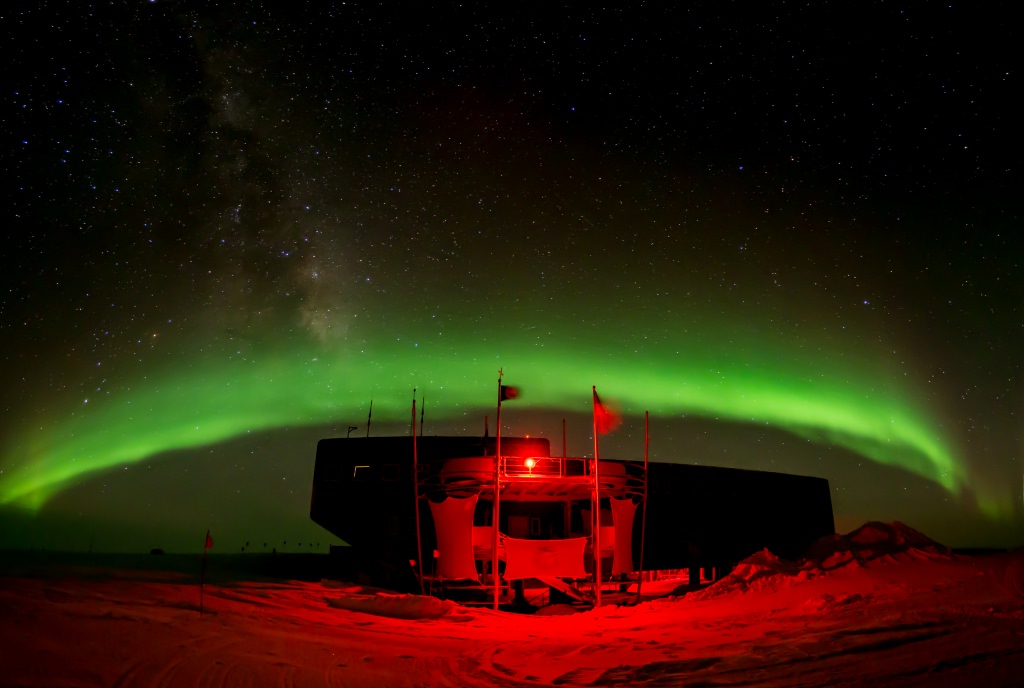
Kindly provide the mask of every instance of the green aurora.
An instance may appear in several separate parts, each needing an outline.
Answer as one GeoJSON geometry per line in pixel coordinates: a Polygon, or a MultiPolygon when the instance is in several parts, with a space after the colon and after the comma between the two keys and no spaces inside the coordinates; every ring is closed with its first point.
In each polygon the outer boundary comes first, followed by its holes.
{"type": "Polygon", "coordinates": [[[955,495],[968,486],[968,475],[925,407],[880,370],[852,364],[828,367],[825,356],[783,355],[782,347],[762,346],[758,353],[737,346],[686,350],[664,346],[638,351],[588,342],[583,353],[577,344],[520,340],[461,347],[399,340],[358,351],[326,355],[322,344],[262,353],[257,349],[230,360],[172,367],[134,383],[130,389],[78,402],[78,408],[20,439],[0,479],[0,502],[38,511],[53,495],[98,471],[137,462],[166,452],[218,443],[248,432],[328,423],[365,414],[367,399],[374,398],[374,418],[404,418],[414,386],[427,392],[433,419],[452,419],[492,407],[498,367],[505,366],[508,384],[522,385],[528,392],[516,408],[585,409],[592,383],[628,415],[648,411],[656,418],[692,416],[771,426],[810,440],[842,447],[881,464],[897,466],[935,482],[955,495]]]}

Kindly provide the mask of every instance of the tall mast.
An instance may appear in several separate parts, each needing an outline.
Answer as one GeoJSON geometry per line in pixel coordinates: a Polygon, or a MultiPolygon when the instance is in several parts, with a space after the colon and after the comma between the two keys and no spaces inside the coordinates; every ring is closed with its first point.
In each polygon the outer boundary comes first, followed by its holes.
{"type": "Polygon", "coordinates": [[[493,513],[492,517],[493,539],[492,575],[493,579],[493,609],[498,611],[499,605],[500,588],[498,572],[499,556],[500,489],[501,441],[501,419],[502,383],[503,369],[499,369],[496,426],[496,448],[495,457],[493,513]]]}
{"type": "Polygon", "coordinates": [[[600,515],[600,498],[599,455],[598,398],[596,392],[596,386],[592,386],[593,398],[593,427],[594,449],[593,492],[593,499],[594,503],[592,521],[593,550],[595,585],[595,606],[601,606],[601,568],[600,535],[601,520],[600,515]]]}
{"type": "Polygon", "coordinates": [[[641,598],[641,589],[643,578],[644,547],[645,543],[648,491],[649,477],[648,479],[649,447],[649,411],[645,411],[645,431],[644,454],[644,481],[642,521],[640,551],[639,574],[637,589],[637,603],[639,603],[641,598]]]}
{"type": "Polygon", "coordinates": [[[419,499],[418,478],[418,457],[416,423],[416,391],[415,388],[412,403],[412,429],[413,451],[413,473],[414,495],[414,506],[416,537],[417,555],[417,568],[420,591],[421,595],[425,595],[423,576],[422,544],[421,531],[419,499]]]}
{"type": "Polygon", "coordinates": [[[371,396],[369,408],[368,418],[367,422],[366,437],[370,437],[370,430],[372,418],[372,408],[373,400],[371,396]]]}

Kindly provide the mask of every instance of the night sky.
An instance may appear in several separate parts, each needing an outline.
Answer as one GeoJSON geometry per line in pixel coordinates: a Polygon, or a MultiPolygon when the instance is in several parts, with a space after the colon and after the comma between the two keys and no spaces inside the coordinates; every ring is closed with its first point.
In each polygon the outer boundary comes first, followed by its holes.
{"type": "Polygon", "coordinates": [[[430,434],[494,432],[497,371],[523,395],[502,407],[503,433],[547,436],[560,453],[564,417],[570,454],[591,455],[590,385],[621,410],[625,423],[600,441],[602,458],[643,458],[643,411],[651,411],[651,459],[801,473],[830,479],[838,529],[898,519],[951,546],[1024,544],[1021,354],[1024,350],[1019,47],[1007,9],[929,2],[622,3],[622,7],[543,3],[464,4],[331,2],[19,2],[3,10],[3,254],[0,351],[4,366],[0,431],[0,545],[73,549],[198,551],[209,527],[218,551],[323,551],[336,540],[307,518],[316,439],[353,432],[363,437],[372,398],[374,435],[407,433],[414,387],[430,434]]]}

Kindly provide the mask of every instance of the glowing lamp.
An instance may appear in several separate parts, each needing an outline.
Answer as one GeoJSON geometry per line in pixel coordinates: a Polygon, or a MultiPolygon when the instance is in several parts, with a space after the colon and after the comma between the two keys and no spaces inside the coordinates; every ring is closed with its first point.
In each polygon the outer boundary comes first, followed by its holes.
{"type": "Polygon", "coordinates": [[[532,470],[536,463],[533,458],[527,458],[525,461],[525,465],[531,475],[532,475],[532,470]]]}

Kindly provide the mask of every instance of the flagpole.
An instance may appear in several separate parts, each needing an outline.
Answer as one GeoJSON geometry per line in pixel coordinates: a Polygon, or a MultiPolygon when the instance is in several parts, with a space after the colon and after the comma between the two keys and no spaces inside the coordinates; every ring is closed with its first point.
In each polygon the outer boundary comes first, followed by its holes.
{"type": "Polygon", "coordinates": [[[204,610],[204,598],[205,578],[207,566],[207,552],[212,546],[212,540],[209,529],[208,529],[205,536],[201,569],[200,596],[199,612],[202,617],[204,610]]]}
{"type": "Polygon", "coordinates": [[[494,492],[492,521],[493,533],[493,548],[492,565],[493,587],[493,609],[498,611],[500,590],[498,573],[499,559],[499,546],[500,542],[499,533],[500,511],[500,474],[501,452],[501,421],[502,381],[503,369],[499,369],[496,424],[496,445],[494,479],[494,492]]]}
{"type": "Polygon", "coordinates": [[[595,584],[595,606],[601,606],[601,582],[600,523],[599,458],[599,444],[598,439],[599,435],[598,420],[598,399],[596,391],[596,386],[592,386],[593,402],[594,473],[594,484],[593,493],[594,505],[592,521],[593,549],[595,584]]]}
{"type": "Polygon", "coordinates": [[[367,422],[366,435],[367,439],[370,435],[370,430],[372,418],[372,407],[373,401],[372,396],[369,407],[368,419],[367,422]]]}
{"type": "Polygon", "coordinates": [[[639,604],[641,597],[641,589],[643,578],[643,567],[646,525],[649,475],[648,473],[649,453],[649,411],[645,411],[645,432],[644,455],[644,481],[643,504],[641,536],[639,571],[639,576],[637,588],[637,596],[636,600],[639,604]]]}
{"type": "Polygon", "coordinates": [[[562,420],[562,458],[567,458],[566,428],[566,420],[564,417],[562,420]]]}
{"type": "Polygon", "coordinates": [[[417,559],[417,568],[420,591],[421,595],[425,595],[423,576],[422,548],[420,514],[418,487],[418,453],[416,431],[416,400],[415,395],[416,391],[414,388],[414,394],[412,402],[412,418],[413,464],[414,502],[414,508],[416,535],[417,559]]]}

